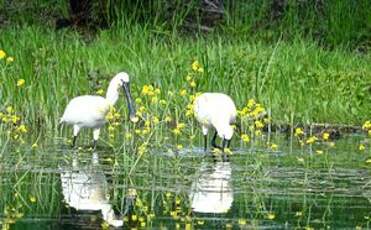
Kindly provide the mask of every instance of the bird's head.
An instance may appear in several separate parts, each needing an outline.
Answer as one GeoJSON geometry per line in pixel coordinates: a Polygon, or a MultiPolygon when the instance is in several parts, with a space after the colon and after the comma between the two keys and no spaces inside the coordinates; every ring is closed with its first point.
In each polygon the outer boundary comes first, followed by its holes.
{"type": "Polygon", "coordinates": [[[116,75],[112,80],[111,83],[113,83],[116,87],[118,90],[121,86],[123,88],[127,101],[128,108],[129,112],[129,117],[131,121],[135,123],[136,122],[138,121],[138,117],[136,115],[135,107],[134,103],[132,99],[130,88],[130,80],[129,75],[125,72],[121,72],[117,74],[116,75]]]}
{"type": "Polygon", "coordinates": [[[228,124],[226,125],[217,126],[216,128],[218,135],[221,139],[231,140],[232,136],[233,136],[234,130],[232,126],[228,124]]]}

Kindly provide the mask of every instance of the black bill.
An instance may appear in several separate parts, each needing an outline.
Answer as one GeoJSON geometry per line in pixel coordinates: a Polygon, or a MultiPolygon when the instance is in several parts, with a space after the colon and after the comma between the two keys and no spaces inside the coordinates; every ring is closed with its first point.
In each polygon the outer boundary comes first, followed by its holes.
{"type": "Polygon", "coordinates": [[[134,123],[138,121],[138,117],[137,119],[136,114],[135,106],[132,99],[130,90],[130,86],[129,83],[124,82],[123,85],[123,87],[127,101],[129,113],[129,119],[134,123]]]}

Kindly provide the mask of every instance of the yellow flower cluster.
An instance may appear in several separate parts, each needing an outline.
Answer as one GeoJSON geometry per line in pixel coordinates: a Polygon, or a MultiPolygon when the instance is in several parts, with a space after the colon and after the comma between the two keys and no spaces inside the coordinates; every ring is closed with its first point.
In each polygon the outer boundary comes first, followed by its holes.
{"type": "Polygon", "coordinates": [[[194,102],[196,98],[196,97],[200,95],[200,93],[196,93],[195,95],[190,95],[189,98],[189,102],[186,107],[186,116],[189,117],[193,115],[194,113],[194,109],[193,111],[194,106],[194,102]]]}
{"type": "Polygon", "coordinates": [[[6,59],[6,63],[8,64],[14,61],[14,57],[10,56],[7,57],[7,55],[5,51],[1,49],[0,50],[0,60],[7,58],[6,59]]]}
{"type": "Polygon", "coordinates": [[[369,120],[365,121],[366,122],[362,125],[362,129],[366,131],[367,133],[368,131],[368,135],[371,136],[371,121],[369,120]]]}
{"type": "Polygon", "coordinates": [[[0,112],[0,122],[6,124],[8,127],[8,133],[11,137],[13,140],[17,140],[21,142],[23,142],[22,135],[23,135],[28,132],[26,125],[22,124],[21,121],[21,117],[16,114],[14,109],[12,106],[8,106],[7,108],[6,106],[5,112],[0,112]]]}
{"type": "Polygon", "coordinates": [[[148,143],[145,143],[141,144],[138,148],[138,155],[142,156],[142,155],[148,151],[147,144],[148,143]]]}
{"type": "Polygon", "coordinates": [[[104,93],[104,90],[102,89],[98,89],[96,92],[96,94],[101,95],[105,94],[104,93]]]}
{"type": "Polygon", "coordinates": [[[109,124],[108,129],[109,136],[111,139],[115,137],[115,131],[120,124],[121,118],[121,116],[116,110],[113,106],[110,106],[109,110],[105,117],[109,124]]]}
{"type": "Polygon", "coordinates": [[[159,92],[161,92],[159,88],[156,88],[151,85],[144,85],[142,88],[142,92],[140,93],[144,96],[155,96],[159,94],[161,93],[159,92]]]}
{"type": "Polygon", "coordinates": [[[203,73],[204,71],[204,70],[201,64],[196,60],[192,63],[192,70],[196,72],[203,73]]]}
{"type": "Polygon", "coordinates": [[[294,136],[299,137],[303,136],[304,134],[304,133],[303,129],[298,127],[299,128],[296,128],[294,132],[294,136]]]}
{"type": "Polygon", "coordinates": [[[172,130],[173,134],[177,135],[176,136],[180,135],[185,126],[185,124],[183,123],[177,123],[176,127],[172,130]]]}
{"type": "Polygon", "coordinates": [[[150,98],[150,102],[154,104],[158,102],[159,101],[158,97],[161,92],[162,91],[158,88],[156,88],[151,85],[144,85],[142,88],[141,95],[144,96],[149,96],[150,98]]]}
{"type": "Polygon", "coordinates": [[[318,139],[318,138],[314,136],[311,136],[306,140],[306,144],[314,144],[318,139]]]}
{"type": "MultiPolygon", "coordinates": [[[[269,122],[269,119],[265,118],[263,118],[266,113],[266,112],[263,106],[255,101],[254,99],[249,99],[246,104],[242,109],[237,111],[238,114],[241,118],[242,122],[250,121],[254,122],[253,123],[249,125],[249,130],[255,134],[255,136],[259,136],[262,135],[262,129],[264,128],[265,124],[269,122]]],[[[248,142],[246,137],[243,138],[246,139],[242,141],[247,142],[248,142]]]]}
{"type": "Polygon", "coordinates": [[[25,84],[25,80],[24,79],[20,79],[18,80],[16,85],[18,86],[16,87],[21,87],[25,84]]]}
{"type": "Polygon", "coordinates": [[[278,147],[278,145],[273,143],[270,145],[270,147],[272,151],[277,151],[278,147]]]}
{"type": "Polygon", "coordinates": [[[249,99],[245,107],[238,111],[238,113],[242,118],[245,117],[250,117],[254,119],[258,119],[262,117],[266,114],[266,112],[263,106],[255,101],[254,99],[249,99]]]}
{"type": "Polygon", "coordinates": [[[192,75],[188,74],[186,77],[186,79],[188,83],[191,88],[195,88],[197,85],[195,79],[192,75]]]}
{"type": "Polygon", "coordinates": [[[241,140],[246,143],[250,142],[250,137],[246,134],[242,134],[241,136],[241,140]]]}
{"type": "Polygon", "coordinates": [[[331,135],[327,132],[323,132],[322,137],[322,138],[324,141],[328,141],[330,136],[331,135]]]}

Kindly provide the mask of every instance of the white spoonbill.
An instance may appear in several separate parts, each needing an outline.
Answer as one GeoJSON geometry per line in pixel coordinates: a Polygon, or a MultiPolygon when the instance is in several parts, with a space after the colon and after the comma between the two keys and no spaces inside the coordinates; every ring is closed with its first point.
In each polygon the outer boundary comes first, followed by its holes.
{"type": "Polygon", "coordinates": [[[217,135],[223,140],[221,149],[223,150],[223,157],[226,161],[226,156],[224,152],[224,148],[230,146],[230,142],[234,131],[232,125],[235,121],[237,113],[235,105],[233,101],[228,95],[221,93],[204,93],[195,98],[194,104],[194,109],[195,117],[201,124],[205,142],[204,146],[205,152],[207,149],[207,136],[209,128],[214,128],[215,132],[211,143],[214,148],[221,148],[215,144],[217,135]]]}
{"type": "Polygon", "coordinates": [[[86,95],[76,97],[71,100],[67,106],[59,123],[65,123],[73,126],[73,146],[75,146],[78,134],[81,128],[93,128],[94,150],[100,133],[100,129],[106,122],[106,116],[112,106],[114,106],[119,97],[119,90],[122,86],[126,96],[129,113],[129,117],[132,122],[136,122],[138,119],[135,115],[136,113],[130,91],[129,78],[128,74],[124,72],[120,72],[110,81],[105,98],[100,96],[86,95]]]}

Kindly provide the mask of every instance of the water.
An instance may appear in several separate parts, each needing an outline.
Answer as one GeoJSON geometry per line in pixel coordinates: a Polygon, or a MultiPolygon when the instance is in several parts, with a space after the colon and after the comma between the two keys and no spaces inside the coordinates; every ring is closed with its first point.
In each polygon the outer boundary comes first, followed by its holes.
{"type": "Polygon", "coordinates": [[[153,149],[141,156],[115,152],[109,148],[99,148],[96,152],[90,151],[85,147],[74,151],[64,144],[59,142],[35,149],[27,148],[10,147],[1,158],[0,193],[1,222],[4,228],[19,229],[97,229],[115,226],[164,229],[185,228],[207,229],[254,228],[272,229],[287,228],[368,228],[371,216],[371,184],[370,165],[365,162],[370,153],[357,151],[357,145],[362,137],[349,136],[335,142],[335,147],[319,144],[302,148],[284,137],[277,137],[274,141],[279,145],[279,151],[273,151],[261,145],[253,144],[246,148],[236,149],[228,162],[215,162],[198,148],[186,148],[178,152],[159,149],[153,149]]]}

